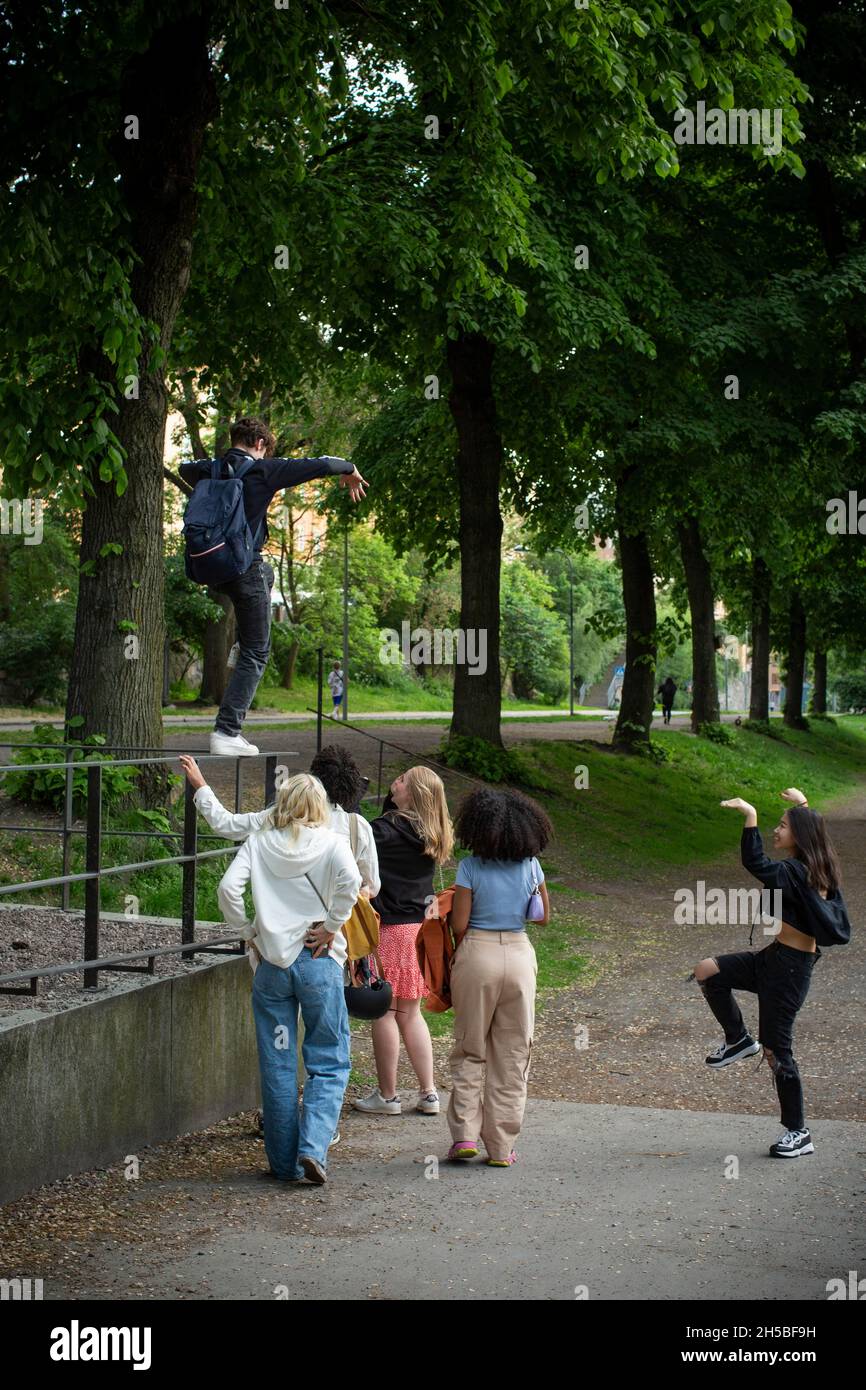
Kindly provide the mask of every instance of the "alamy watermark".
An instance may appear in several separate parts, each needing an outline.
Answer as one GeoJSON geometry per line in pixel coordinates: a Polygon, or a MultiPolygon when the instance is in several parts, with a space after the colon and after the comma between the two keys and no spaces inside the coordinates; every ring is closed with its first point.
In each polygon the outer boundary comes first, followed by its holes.
{"type": "Polygon", "coordinates": [[[676,123],[673,139],[679,145],[725,145],[744,144],[761,145],[766,156],[779,156],[782,148],[782,110],[732,108],[726,111],[715,107],[707,108],[707,103],[699,100],[695,111],[681,107],[674,112],[676,123]]]}
{"type": "Polygon", "coordinates": [[[487,629],[412,628],[408,620],[403,620],[400,633],[395,629],[380,629],[379,636],[380,641],[379,660],[384,665],[421,666],[440,666],[467,665],[470,675],[484,674],[487,669],[487,629]]]}
{"type": "Polygon", "coordinates": [[[760,921],[765,935],[777,935],[781,928],[782,898],[781,890],[733,888],[708,888],[704,880],[698,880],[694,888],[680,888],[675,891],[674,921],[676,925],[755,925],[760,921]]]}
{"type": "Polygon", "coordinates": [[[10,499],[0,498],[0,534],[23,536],[25,545],[39,545],[43,538],[43,516],[44,502],[40,499],[28,498],[18,498],[10,499]]]}
{"type": "Polygon", "coordinates": [[[846,498],[834,498],[827,501],[826,509],[829,514],[826,521],[827,532],[832,535],[844,534],[855,535],[866,535],[866,497],[859,499],[856,491],[849,491],[846,498]]]}

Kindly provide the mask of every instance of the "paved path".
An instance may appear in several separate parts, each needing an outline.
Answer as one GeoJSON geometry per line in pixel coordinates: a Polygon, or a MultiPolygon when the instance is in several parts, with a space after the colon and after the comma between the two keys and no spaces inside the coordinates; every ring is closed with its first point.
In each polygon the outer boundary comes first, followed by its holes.
{"type": "Polygon", "coordinates": [[[45,1299],[273,1299],[284,1285],[290,1299],[461,1300],[687,1299],[826,1300],[826,1281],[863,1265],[862,1200],[866,1126],[841,1121],[822,1124],[820,1157],[784,1163],[765,1156],[764,1128],[751,1117],[534,1100],[529,1105],[518,1165],[508,1171],[433,1161],[449,1144],[444,1118],[346,1116],[326,1188],[263,1183],[255,1175],[264,1160],[261,1145],[238,1120],[141,1155],[141,1179],[125,1184],[120,1171],[97,1175],[59,1212],[48,1188],[25,1203],[34,1234],[25,1267],[34,1275],[45,1272],[45,1299]]]}

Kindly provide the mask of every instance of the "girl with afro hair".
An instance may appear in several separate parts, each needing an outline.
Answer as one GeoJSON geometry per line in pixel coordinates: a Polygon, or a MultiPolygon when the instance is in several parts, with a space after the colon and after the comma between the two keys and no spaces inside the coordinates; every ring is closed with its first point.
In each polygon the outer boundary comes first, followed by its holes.
{"type": "Polygon", "coordinates": [[[549,898],[538,858],[551,838],[552,826],[540,805],[517,791],[484,788],[469,794],[460,805],[455,822],[456,839],[471,853],[459,862],[451,920],[458,946],[452,964],[451,982],[455,1044],[451,1055],[452,1093],[447,1116],[453,1142],[448,1157],[461,1161],[476,1157],[483,1142],[489,1166],[508,1167],[517,1159],[513,1146],[522,1127],[534,1025],[537,960],[525,927],[531,896],[538,891],[543,904],[543,922],[550,920],[549,898]]]}

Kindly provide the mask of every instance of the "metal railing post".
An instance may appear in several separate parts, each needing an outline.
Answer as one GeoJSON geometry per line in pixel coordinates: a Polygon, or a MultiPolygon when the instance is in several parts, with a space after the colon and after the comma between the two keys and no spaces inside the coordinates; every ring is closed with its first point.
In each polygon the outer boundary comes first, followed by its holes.
{"type": "Polygon", "coordinates": [[[318,648],[317,710],[317,753],[321,751],[322,745],[322,709],[323,697],[322,693],[323,679],[323,646],[318,648]]]}
{"type": "MultiPolygon", "coordinates": [[[[197,810],[194,799],[194,790],[188,780],[185,785],[184,817],[182,855],[194,856],[182,865],[181,941],[185,944],[194,942],[196,907],[197,862],[197,810]]],[[[184,953],[183,959],[189,959],[190,954],[184,953]]]]}
{"type": "MultiPolygon", "coordinates": [[[[96,876],[85,880],[84,955],[86,960],[99,959],[100,893],[101,887],[99,875],[101,856],[101,808],[102,764],[88,764],[87,772],[86,853],[85,870],[96,876]]],[[[84,988],[97,988],[99,972],[96,968],[84,970],[84,988]]]]}
{"type": "Polygon", "coordinates": [[[264,790],[265,806],[270,806],[275,798],[276,784],[276,774],[277,758],[275,754],[268,754],[265,760],[265,785],[264,790]]]}
{"type": "MultiPolygon", "coordinates": [[[[67,746],[64,750],[64,759],[68,764],[65,770],[64,813],[62,839],[62,876],[69,874],[71,830],[73,807],[73,782],[74,770],[71,763],[71,748],[67,746]]],[[[70,883],[64,883],[61,888],[61,909],[65,911],[71,910],[71,887],[70,883]]]]}

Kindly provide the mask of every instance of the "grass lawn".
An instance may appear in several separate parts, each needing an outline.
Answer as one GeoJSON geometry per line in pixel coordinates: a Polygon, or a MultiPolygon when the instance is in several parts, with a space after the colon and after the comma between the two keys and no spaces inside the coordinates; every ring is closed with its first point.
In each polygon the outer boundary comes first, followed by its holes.
{"type": "MultiPolygon", "coordinates": [[[[866,717],[844,717],[832,722],[814,721],[807,732],[773,729],[780,736],[771,738],[743,729],[733,729],[733,745],[719,745],[677,730],[657,730],[653,739],[669,753],[665,763],[612,754],[606,746],[586,741],[526,741],[520,750],[532,784],[527,790],[544,804],[555,826],[555,838],[542,859],[553,903],[553,921],[545,927],[528,928],[539,959],[540,1005],[548,990],[566,988],[586,973],[589,962],[580,945],[591,936],[591,926],[581,911],[581,902],[593,895],[579,886],[588,879],[645,880],[673,866],[737,857],[742,817],[719,806],[720,800],[739,795],[755,803],[763,832],[770,831],[784,807],[777,792],[790,785],[801,787],[817,810],[863,786],[866,779],[866,717]],[[588,787],[576,790],[573,777],[578,764],[588,769],[588,787]]],[[[168,865],[103,880],[102,899],[104,910],[123,912],[125,894],[138,896],[141,916],[179,916],[180,866],[168,865]]],[[[53,876],[61,871],[59,840],[22,832],[0,834],[0,882],[8,883],[53,876]]],[[[103,842],[103,864],[166,857],[175,851],[168,841],[119,838],[107,830],[103,842]]],[[[227,859],[199,864],[197,917],[218,922],[216,888],[227,859]]],[[[451,1014],[427,1015],[434,1037],[451,1032],[451,1014]]],[[[36,890],[26,896],[29,901],[57,904],[58,890],[36,890]]],[[[71,872],[83,869],[84,837],[75,837],[71,872]]],[[[83,885],[72,885],[72,906],[83,906],[83,885]]],[[[455,867],[445,874],[446,885],[454,881],[455,867]]]]}
{"type": "Polygon", "coordinates": [[[528,742],[519,749],[531,771],[531,793],[543,802],[556,827],[556,839],[548,854],[562,872],[576,876],[639,878],[665,867],[736,854],[742,823],[739,814],[720,808],[720,800],[741,796],[755,804],[763,833],[772,829],[785,806],[777,793],[792,784],[804,791],[815,809],[863,784],[866,773],[866,718],[846,717],[831,722],[813,721],[808,732],[791,731],[775,725],[773,739],[744,729],[732,729],[733,745],[727,746],[696,738],[683,731],[657,730],[652,739],[669,752],[669,761],[659,764],[642,758],[622,757],[593,742],[528,742]],[[574,769],[583,764],[588,770],[588,787],[575,789],[574,769]]]}

